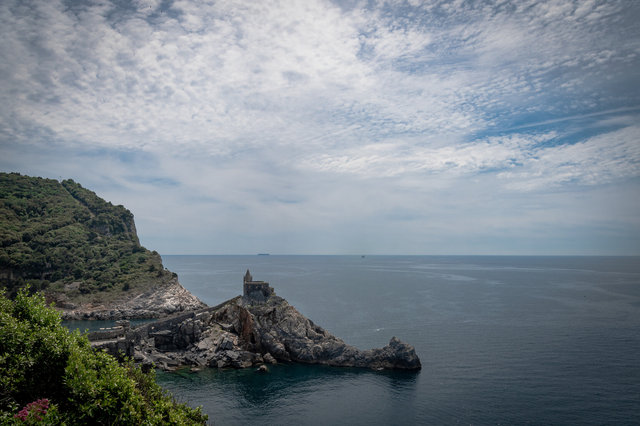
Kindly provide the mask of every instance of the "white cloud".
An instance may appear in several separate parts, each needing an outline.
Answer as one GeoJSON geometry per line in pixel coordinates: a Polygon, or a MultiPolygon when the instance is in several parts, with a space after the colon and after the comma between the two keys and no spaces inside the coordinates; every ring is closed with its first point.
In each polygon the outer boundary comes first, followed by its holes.
{"type": "Polygon", "coordinates": [[[640,177],[640,126],[632,125],[615,131],[601,134],[573,144],[547,144],[559,138],[555,132],[540,134],[514,134],[435,148],[403,143],[372,144],[352,149],[316,155],[305,159],[300,163],[300,167],[330,173],[350,174],[368,178],[387,177],[419,173],[426,173],[430,175],[469,178],[480,172],[494,172],[505,187],[512,190],[529,191],[557,188],[564,184],[593,185],[602,185],[622,179],[640,177]]]}
{"type": "Polygon", "coordinates": [[[576,183],[582,185],[601,185],[619,180],[640,177],[640,126],[634,125],[616,131],[592,137],[574,144],[539,148],[534,151],[531,159],[518,171],[507,171],[500,173],[498,177],[508,180],[508,187],[513,189],[530,190],[550,189],[568,183],[576,183]]]}
{"type": "Polygon", "coordinates": [[[452,173],[459,176],[472,175],[481,171],[497,169],[507,169],[521,164],[535,155],[534,146],[544,143],[556,137],[555,132],[538,135],[514,134],[502,137],[493,137],[469,143],[462,143],[435,148],[404,143],[373,144],[333,154],[323,154],[308,159],[302,163],[302,167],[315,169],[327,172],[349,173],[361,175],[365,177],[392,176],[418,172],[431,173],[452,173]]]}
{"type": "Polygon", "coordinates": [[[543,198],[545,189],[567,193],[632,181],[638,177],[638,108],[640,97],[637,81],[640,47],[636,4],[587,1],[458,2],[364,3],[351,7],[322,0],[214,2],[135,0],[127,9],[110,2],[6,1],[0,3],[0,152],[6,169],[31,170],[54,177],[68,174],[135,208],[142,228],[161,236],[163,227],[199,237],[188,225],[201,221],[240,236],[243,223],[252,223],[254,233],[300,231],[299,248],[315,227],[327,235],[334,226],[348,234],[354,223],[367,223],[392,241],[394,232],[417,242],[424,233],[415,228],[453,232],[469,223],[508,223],[525,228],[545,211],[555,211],[550,200],[527,216],[514,210],[516,195],[543,198]],[[468,187],[504,206],[504,214],[488,210],[471,220],[479,200],[468,187]],[[162,198],[162,215],[151,200],[162,198]],[[447,214],[452,208],[467,216],[447,214]],[[403,223],[401,230],[385,223],[403,223]]]}
{"type": "MultiPolygon", "coordinates": [[[[115,22],[107,20],[112,7],[87,8],[73,15],[55,3],[36,3],[44,22],[16,18],[6,7],[8,43],[15,55],[20,57],[34,47],[20,34],[36,31],[35,42],[47,55],[31,56],[27,62],[11,61],[25,67],[8,69],[11,85],[26,89],[20,108],[13,109],[18,121],[26,120],[50,130],[62,138],[109,146],[138,146],[142,141],[154,145],[174,144],[228,144],[251,140],[254,145],[270,136],[270,144],[299,121],[306,124],[295,133],[295,139],[304,139],[340,130],[344,116],[363,123],[366,137],[412,131],[456,132],[474,130],[486,125],[481,108],[496,106],[496,97],[523,90],[537,91],[541,88],[510,75],[488,75],[512,56],[520,58],[534,50],[536,60],[557,55],[559,41],[548,43],[539,27],[550,23],[538,18],[526,27],[523,19],[501,13],[486,19],[471,10],[470,22],[451,31],[415,24],[403,27],[374,10],[353,10],[347,14],[325,2],[267,2],[240,4],[203,4],[184,1],[174,3],[175,17],[166,12],[154,21],[148,11],[157,12],[158,4],[140,1],[138,13],[126,14],[115,22]],[[476,70],[443,61],[443,54],[476,57],[476,70]],[[444,39],[460,41],[462,47],[446,53],[444,39]],[[41,102],[44,93],[58,101],[54,105],[41,102]],[[374,57],[361,56],[361,49],[371,47],[374,57]]],[[[575,46],[587,32],[587,28],[567,38],[575,46]]],[[[531,74],[533,61],[525,61],[531,74]]]]}

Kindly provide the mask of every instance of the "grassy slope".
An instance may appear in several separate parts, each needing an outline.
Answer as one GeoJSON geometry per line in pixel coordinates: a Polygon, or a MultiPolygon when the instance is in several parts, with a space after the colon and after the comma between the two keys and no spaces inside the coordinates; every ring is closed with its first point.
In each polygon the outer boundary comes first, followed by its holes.
{"type": "Polygon", "coordinates": [[[172,273],[164,269],[159,255],[146,249],[140,245],[136,232],[132,213],[122,206],[115,206],[71,180],[61,181],[30,177],[12,173],[0,173],[0,287],[6,287],[9,294],[15,294],[18,288],[29,282],[34,289],[57,293],[64,292],[71,301],[78,302],[90,300],[109,300],[125,292],[138,291],[166,282],[172,278],[172,273]]]}

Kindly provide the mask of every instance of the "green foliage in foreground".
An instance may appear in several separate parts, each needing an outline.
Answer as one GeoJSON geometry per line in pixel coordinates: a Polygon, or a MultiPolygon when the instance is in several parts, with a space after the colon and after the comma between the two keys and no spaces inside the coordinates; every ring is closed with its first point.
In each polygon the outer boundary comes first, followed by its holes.
{"type": "Polygon", "coordinates": [[[33,423],[74,425],[79,424],[140,425],[171,424],[182,425],[206,423],[207,417],[201,411],[176,402],[155,382],[155,372],[145,373],[130,361],[121,364],[113,357],[101,351],[94,351],[86,337],[77,332],[69,332],[61,323],[59,314],[45,304],[44,296],[37,294],[29,296],[26,290],[20,290],[13,302],[0,293],[0,424],[16,424],[33,423]]]}
{"type": "Polygon", "coordinates": [[[132,213],[123,206],[115,206],[70,179],[62,181],[25,176],[15,173],[0,173],[0,288],[5,287],[11,297],[27,282],[31,283],[33,288],[54,293],[65,293],[69,300],[80,300],[97,293],[104,297],[109,293],[144,289],[172,279],[172,273],[164,269],[159,255],[144,248],[139,243],[132,213]]]}

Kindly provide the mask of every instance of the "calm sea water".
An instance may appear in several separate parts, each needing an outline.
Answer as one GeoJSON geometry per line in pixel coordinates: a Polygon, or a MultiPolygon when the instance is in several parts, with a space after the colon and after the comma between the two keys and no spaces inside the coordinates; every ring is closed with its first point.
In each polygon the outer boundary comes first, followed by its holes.
{"type": "Polygon", "coordinates": [[[281,364],[264,376],[247,370],[159,373],[159,381],[182,401],[201,406],[218,425],[263,424],[348,424],[352,425],[417,424],[640,424],[640,259],[616,257],[474,257],[348,256],[163,256],[165,266],[178,274],[182,284],[209,305],[215,305],[241,293],[243,272],[249,267],[255,279],[269,281],[276,292],[309,318],[349,343],[363,349],[384,346],[393,335],[415,346],[424,368],[418,373],[388,372],[281,364]]]}

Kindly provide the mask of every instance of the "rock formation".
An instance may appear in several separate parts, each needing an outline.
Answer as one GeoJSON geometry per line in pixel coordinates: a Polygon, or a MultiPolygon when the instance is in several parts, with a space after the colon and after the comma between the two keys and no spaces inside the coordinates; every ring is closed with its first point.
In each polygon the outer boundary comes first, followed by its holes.
{"type": "Polygon", "coordinates": [[[173,314],[192,311],[204,308],[207,306],[188,291],[179,283],[177,278],[173,278],[168,283],[150,288],[145,292],[131,295],[124,293],[119,297],[111,301],[90,302],[78,305],[60,300],[54,301],[61,311],[63,319],[84,319],[115,320],[125,318],[129,319],[152,318],[158,318],[173,314]]]}
{"type": "MultiPolygon", "coordinates": [[[[239,296],[218,306],[187,313],[141,326],[127,333],[126,339],[117,344],[113,341],[108,343],[113,347],[118,347],[128,353],[133,353],[136,360],[145,364],[154,364],[161,369],[170,370],[181,366],[231,368],[244,368],[278,362],[294,362],[335,366],[415,370],[422,367],[413,347],[393,337],[388,345],[381,349],[361,350],[349,345],[326,331],[301,314],[283,298],[273,295],[264,302],[256,302],[239,296]]],[[[100,341],[93,344],[100,346],[100,341]]]]}

